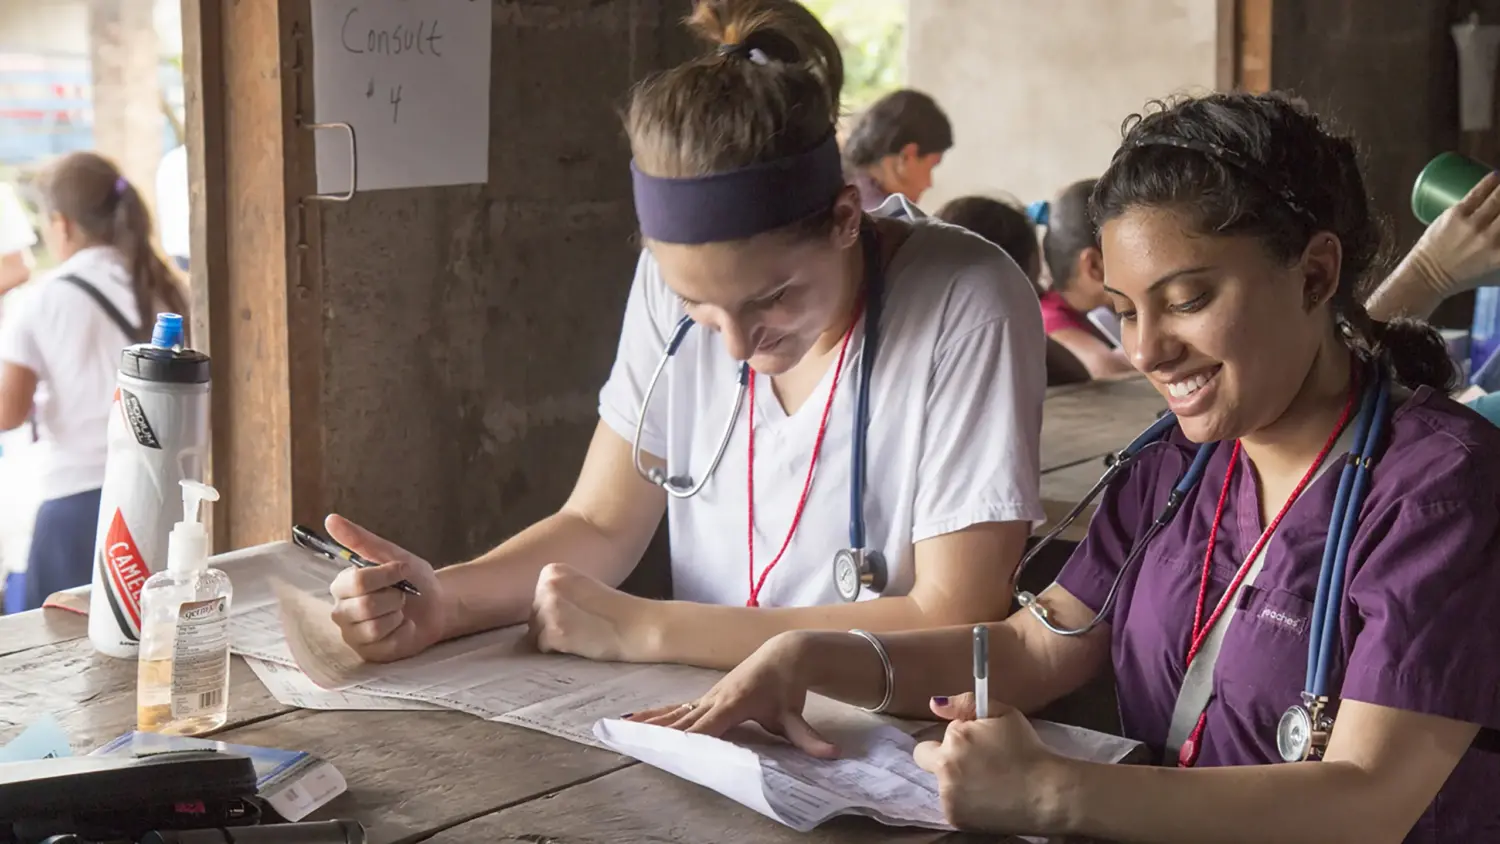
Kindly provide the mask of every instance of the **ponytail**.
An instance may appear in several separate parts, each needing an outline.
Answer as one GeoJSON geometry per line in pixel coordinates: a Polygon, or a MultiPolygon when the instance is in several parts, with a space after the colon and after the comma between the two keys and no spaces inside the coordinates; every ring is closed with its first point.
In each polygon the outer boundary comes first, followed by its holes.
{"type": "Polygon", "coordinates": [[[1339,317],[1346,341],[1361,357],[1386,361],[1396,382],[1410,389],[1426,386],[1445,395],[1462,387],[1461,375],[1451,359],[1446,343],[1438,331],[1424,322],[1403,318],[1387,322],[1374,319],[1358,301],[1335,301],[1335,311],[1339,317]]]}
{"type": "Polygon", "coordinates": [[[175,270],[169,266],[151,239],[151,218],[137,190],[125,178],[118,178],[114,187],[118,192],[114,215],[113,244],[124,258],[130,272],[138,310],[142,323],[142,333],[148,335],[158,314],[163,312],[177,313],[187,318],[187,304],[180,280],[175,270]]]}

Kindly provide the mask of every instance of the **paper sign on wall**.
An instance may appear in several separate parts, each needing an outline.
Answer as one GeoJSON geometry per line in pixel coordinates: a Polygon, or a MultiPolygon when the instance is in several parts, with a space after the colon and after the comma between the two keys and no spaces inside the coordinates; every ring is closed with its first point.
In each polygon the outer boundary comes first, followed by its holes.
{"type": "MultiPolygon", "coordinates": [[[[483,183],[487,181],[492,9],[490,0],[313,0],[312,13],[315,122],[351,124],[356,134],[358,191],[425,186],[483,183]]],[[[348,134],[338,128],[315,131],[318,192],[325,194],[344,193],[350,188],[351,168],[348,134]]]]}

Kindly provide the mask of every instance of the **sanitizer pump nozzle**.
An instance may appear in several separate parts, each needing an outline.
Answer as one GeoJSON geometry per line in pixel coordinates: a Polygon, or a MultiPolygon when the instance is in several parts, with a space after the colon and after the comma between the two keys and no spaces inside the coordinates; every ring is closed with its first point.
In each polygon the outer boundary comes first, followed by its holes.
{"type": "Polygon", "coordinates": [[[185,479],[180,482],[182,487],[184,519],[175,524],[170,534],[168,546],[168,569],[175,573],[186,573],[206,569],[208,562],[208,538],[205,526],[200,522],[200,507],[203,502],[217,501],[220,495],[215,488],[193,480],[185,479]]]}

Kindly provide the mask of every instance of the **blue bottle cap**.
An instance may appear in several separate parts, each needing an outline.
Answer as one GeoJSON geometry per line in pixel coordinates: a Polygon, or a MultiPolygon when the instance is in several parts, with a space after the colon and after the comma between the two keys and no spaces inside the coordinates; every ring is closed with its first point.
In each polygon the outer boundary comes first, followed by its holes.
{"type": "Polygon", "coordinates": [[[172,348],[181,344],[183,336],[182,327],[182,316],[172,313],[160,313],[157,318],[150,345],[161,348],[172,348]]]}

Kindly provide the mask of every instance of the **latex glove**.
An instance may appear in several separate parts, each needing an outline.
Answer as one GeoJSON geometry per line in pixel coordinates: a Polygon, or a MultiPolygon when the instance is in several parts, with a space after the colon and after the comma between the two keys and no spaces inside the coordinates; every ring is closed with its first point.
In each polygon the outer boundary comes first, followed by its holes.
{"type": "Polygon", "coordinates": [[[626,716],[630,720],[719,737],[735,727],[747,722],[753,722],[813,756],[820,758],[835,758],[839,750],[810,727],[803,715],[809,685],[802,676],[798,631],[774,636],[696,701],[665,706],[626,716]]]}
{"type": "Polygon", "coordinates": [[[329,590],[336,600],[331,614],[345,641],[364,659],[374,662],[390,662],[417,654],[444,638],[445,594],[430,564],[408,551],[337,515],[330,515],[324,523],[332,538],[366,559],[381,564],[373,568],[346,568],[336,576],[329,590]],[[419,597],[411,596],[392,587],[404,578],[423,594],[419,597]]]}
{"type": "Polygon", "coordinates": [[[1500,281],[1500,175],[1492,172],[1475,185],[1462,200],[1437,218],[1420,238],[1409,257],[1433,291],[1443,298],[1500,281]]]}
{"type": "Polygon", "coordinates": [[[1055,810],[1058,774],[1070,762],[1044,746],[1024,714],[1003,704],[991,703],[991,717],[976,721],[972,692],[949,698],[934,698],[931,705],[933,713],[950,721],[941,742],[928,741],[918,744],[913,753],[917,764],[937,777],[944,811],[949,822],[959,829],[1021,834],[1047,833],[1056,827],[1055,810]]]}
{"type": "Polygon", "coordinates": [[[650,660],[650,626],[648,620],[651,601],[626,594],[565,565],[551,563],[540,571],[534,597],[529,637],[540,651],[572,654],[595,660],[637,662],[650,660]]]}

